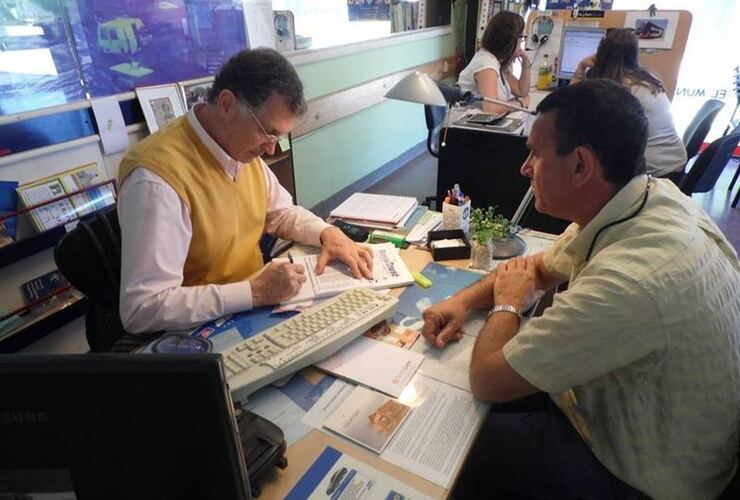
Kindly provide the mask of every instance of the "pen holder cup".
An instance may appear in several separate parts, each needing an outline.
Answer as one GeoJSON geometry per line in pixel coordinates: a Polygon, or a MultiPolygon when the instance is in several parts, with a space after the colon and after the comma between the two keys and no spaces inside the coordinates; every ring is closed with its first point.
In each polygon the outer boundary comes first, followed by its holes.
{"type": "Polygon", "coordinates": [[[442,210],[443,217],[442,226],[442,230],[450,230],[459,229],[466,233],[469,231],[469,221],[471,205],[469,199],[464,205],[455,205],[447,203],[443,203],[442,210]]]}

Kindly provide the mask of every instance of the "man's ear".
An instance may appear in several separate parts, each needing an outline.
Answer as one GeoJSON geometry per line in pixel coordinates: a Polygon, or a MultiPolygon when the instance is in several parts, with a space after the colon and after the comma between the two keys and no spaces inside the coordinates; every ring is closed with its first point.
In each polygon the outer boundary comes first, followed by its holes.
{"type": "Polygon", "coordinates": [[[573,182],[575,187],[582,187],[598,175],[598,171],[600,167],[600,162],[592,149],[586,146],[577,146],[573,152],[575,156],[575,163],[572,170],[573,176],[573,182]]]}
{"type": "Polygon", "coordinates": [[[236,97],[233,92],[227,89],[223,89],[217,97],[216,106],[218,114],[222,117],[226,117],[232,109],[237,103],[236,97]]]}

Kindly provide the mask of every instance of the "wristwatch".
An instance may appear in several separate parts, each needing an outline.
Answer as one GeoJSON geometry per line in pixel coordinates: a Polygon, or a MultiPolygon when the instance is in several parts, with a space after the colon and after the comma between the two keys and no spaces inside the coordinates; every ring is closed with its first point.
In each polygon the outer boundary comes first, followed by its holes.
{"type": "Polygon", "coordinates": [[[512,305],[508,304],[500,304],[495,306],[489,311],[488,316],[489,319],[493,314],[500,312],[506,312],[511,313],[517,316],[517,317],[521,322],[522,315],[518,308],[512,305]]]}

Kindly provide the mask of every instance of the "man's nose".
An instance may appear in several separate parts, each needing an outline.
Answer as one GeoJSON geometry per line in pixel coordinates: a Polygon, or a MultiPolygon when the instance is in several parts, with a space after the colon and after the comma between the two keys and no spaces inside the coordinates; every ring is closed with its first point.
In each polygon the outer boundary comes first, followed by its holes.
{"type": "Polygon", "coordinates": [[[520,168],[520,171],[523,176],[527,177],[531,177],[531,164],[530,166],[531,153],[524,162],[520,168]]]}

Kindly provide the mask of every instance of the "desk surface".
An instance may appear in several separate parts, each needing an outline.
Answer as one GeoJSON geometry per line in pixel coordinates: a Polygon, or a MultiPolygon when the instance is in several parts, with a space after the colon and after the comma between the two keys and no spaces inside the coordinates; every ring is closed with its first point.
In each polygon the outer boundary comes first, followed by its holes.
{"type": "MultiPolygon", "coordinates": [[[[267,500],[284,498],[326,447],[330,446],[399,480],[425,494],[438,498],[448,497],[450,491],[381,459],[375,454],[359,446],[317,430],[313,428],[311,432],[287,449],[288,468],[282,470],[278,469],[262,483],[262,494],[259,498],[267,500]]],[[[432,260],[429,252],[413,247],[402,251],[402,257],[411,271],[419,271],[432,260]]],[[[462,268],[467,267],[469,260],[460,260],[444,261],[445,265],[462,268]]],[[[322,376],[316,369],[310,368],[303,373],[309,376],[322,376]]],[[[464,461],[463,459],[452,477],[457,478],[464,461]]],[[[391,291],[395,295],[400,295],[405,288],[398,288],[391,291]]],[[[469,453],[469,447],[465,454],[469,453]]]]}

